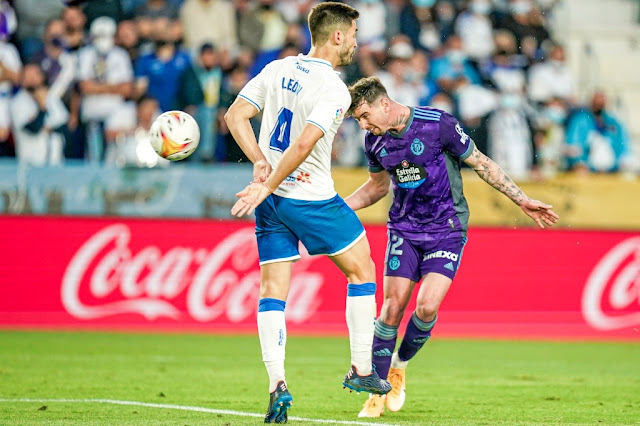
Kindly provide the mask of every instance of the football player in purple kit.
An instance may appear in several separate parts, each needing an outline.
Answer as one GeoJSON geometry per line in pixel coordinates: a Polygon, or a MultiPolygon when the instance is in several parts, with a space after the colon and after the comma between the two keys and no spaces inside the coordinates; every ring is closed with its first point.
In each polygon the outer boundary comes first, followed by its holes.
{"type": "Polygon", "coordinates": [[[393,203],[389,211],[387,247],[384,276],[384,300],[380,315],[376,322],[373,346],[373,361],[380,378],[387,378],[394,388],[386,395],[370,395],[358,417],[380,417],[386,407],[391,411],[398,411],[405,401],[405,370],[409,362],[429,338],[437,319],[437,311],[447,292],[458,269],[467,234],[469,209],[462,191],[461,161],[470,166],[483,180],[508,197],[541,227],[553,225],[559,218],[550,205],[529,198],[505,173],[498,165],[479,150],[454,117],[443,111],[427,107],[409,107],[391,100],[378,77],[368,77],[360,80],[349,88],[353,100],[348,111],[368,133],[365,137],[365,149],[370,173],[368,181],[344,200],[354,211],[370,206],[385,196],[393,182],[393,203]],[[417,303],[399,348],[395,351],[398,329],[414,287],[422,278],[422,283],[417,296],[417,303]]]}

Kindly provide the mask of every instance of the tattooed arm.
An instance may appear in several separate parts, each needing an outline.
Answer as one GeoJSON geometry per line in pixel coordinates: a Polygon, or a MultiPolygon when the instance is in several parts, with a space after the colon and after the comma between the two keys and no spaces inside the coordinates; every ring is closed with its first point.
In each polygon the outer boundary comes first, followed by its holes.
{"type": "Polygon", "coordinates": [[[529,199],[524,193],[507,175],[500,166],[479,150],[474,146],[471,155],[463,161],[471,167],[483,180],[496,189],[504,194],[515,203],[520,206],[524,200],[529,199]]]}
{"type": "Polygon", "coordinates": [[[463,161],[468,165],[486,182],[496,189],[504,194],[516,204],[543,229],[545,224],[552,226],[560,217],[551,210],[552,206],[530,198],[514,183],[500,167],[500,166],[480,151],[474,146],[472,154],[463,161]]]}

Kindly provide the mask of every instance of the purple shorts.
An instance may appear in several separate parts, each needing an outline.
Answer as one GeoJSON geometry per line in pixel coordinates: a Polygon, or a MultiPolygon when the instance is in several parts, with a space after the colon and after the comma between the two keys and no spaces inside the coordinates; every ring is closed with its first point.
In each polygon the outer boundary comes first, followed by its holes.
{"type": "Polygon", "coordinates": [[[435,272],[453,279],[458,269],[466,239],[465,237],[457,237],[438,240],[424,241],[403,239],[390,231],[388,237],[388,244],[385,259],[385,268],[384,275],[402,277],[418,282],[425,275],[430,272],[435,272]]]}

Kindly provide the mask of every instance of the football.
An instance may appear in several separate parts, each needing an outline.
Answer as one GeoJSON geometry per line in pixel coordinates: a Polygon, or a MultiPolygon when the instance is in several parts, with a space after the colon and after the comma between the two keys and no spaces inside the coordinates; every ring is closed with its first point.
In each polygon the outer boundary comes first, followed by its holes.
{"type": "Polygon", "coordinates": [[[158,155],[170,161],[176,161],[184,159],[193,153],[199,144],[200,134],[199,126],[193,117],[184,111],[168,111],[159,115],[150,128],[150,142],[153,148],[158,155]]]}

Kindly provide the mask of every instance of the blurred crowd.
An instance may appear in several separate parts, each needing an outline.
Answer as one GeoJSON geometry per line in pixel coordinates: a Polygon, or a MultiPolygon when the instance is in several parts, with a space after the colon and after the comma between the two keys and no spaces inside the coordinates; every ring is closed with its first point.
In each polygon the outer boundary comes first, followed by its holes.
{"type": "MultiPolygon", "coordinates": [[[[158,113],[179,108],[193,115],[201,127],[200,147],[187,161],[198,163],[235,162],[247,161],[228,133],[222,116],[245,83],[273,59],[308,52],[311,43],[305,19],[316,0],[0,0],[0,156],[11,157],[34,165],[61,164],[68,158],[122,166],[145,167],[164,165],[148,144],[148,129],[158,113]]],[[[566,170],[597,172],[638,171],[626,126],[610,111],[604,91],[597,91],[582,105],[576,97],[576,82],[566,62],[564,45],[553,37],[549,24],[557,0],[365,0],[348,2],[360,11],[356,61],[340,71],[347,85],[364,76],[378,75],[394,99],[407,105],[429,105],[455,114],[479,147],[516,179],[544,178],[566,170]]],[[[342,126],[334,147],[334,164],[359,167],[365,164],[362,148],[363,134],[354,120],[348,118],[342,126]]],[[[259,116],[255,117],[254,130],[259,129],[259,116]]]]}

